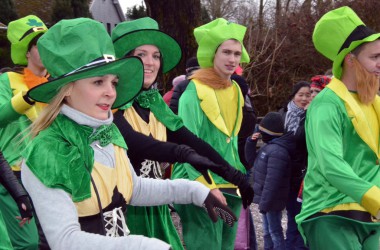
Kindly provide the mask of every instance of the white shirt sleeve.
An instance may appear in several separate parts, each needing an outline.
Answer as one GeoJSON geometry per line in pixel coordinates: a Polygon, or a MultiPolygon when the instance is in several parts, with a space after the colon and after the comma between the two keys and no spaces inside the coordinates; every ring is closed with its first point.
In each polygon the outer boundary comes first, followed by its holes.
{"type": "MultiPolygon", "coordinates": [[[[56,250],[67,249],[94,250],[129,250],[144,249],[165,250],[170,249],[170,245],[160,240],[141,236],[133,235],[115,238],[89,233],[82,231],[79,224],[77,210],[68,193],[60,189],[49,188],[41,183],[23,162],[22,169],[22,181],[32,200],[39,220],[48,242],[51,249],[56,250]]],[[[142,190],[147,191],[144,187],[142,190]]]]}

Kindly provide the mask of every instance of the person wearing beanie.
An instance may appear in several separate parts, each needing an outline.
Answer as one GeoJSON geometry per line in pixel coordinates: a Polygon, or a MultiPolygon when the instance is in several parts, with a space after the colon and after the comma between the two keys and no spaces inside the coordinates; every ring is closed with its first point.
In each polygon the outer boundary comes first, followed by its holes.
{"type": "Polygon", "coordinates": [[[285,208],[287,203],[290,186],[291,160],[295,152],[295,141],[291,132],[284,134],[284,126],[281,114],[277,112],[268,112],[258,126],[258,132],[247,138],[247,142],[245,148],[247,160],[253,168],[250,178],[250,182],[253,186],[255,194],[254,203],[258,204],[260,212],[262,216],[264,235],[264,249],[285,249],[285,240],[281,223],[282,217],[282,212],[285,208]],[[256,154],[256,145],[260,135],[264,144],[256,154]]]}
{"type": "Polygon", "coordinates": [[[331,80],[331,79],[329,76],[325,75],[316,75],[311,78],[310,90],[311,94],[311,100],[313,100],[315,96],[321,92],[331,80]]]}
{"type": "Polygon", "coordinates": [[[184,75],[180,75],[176,77],[175,77],[172,82],[172,87],[168,92],[164,94],[163,98],[165,102],[169,107],[170,103],[174,90],[174,89],[178,84],[186,79],[186,76],[184,75]]]}
{"type": "MultiPolygon", "coordinates": [[[[239,63],[249,63],[249,56],[243,45],[243,39],[247,28],[221,18],[215,20],[194,29],[194,35],[198,45],[197,57],[200,68],[189,77],[190,82],[180,99],[178,113],[185,125],[197,136],[212,145],[237,172],[245,174],[246,170],[239,158],[237,146],[237,141],[242,119],[242,108],[244,101],[241,91],[236,82],[230,79],[239,63]]],[[[237,224],[230,228],[221,223],[216,224],[205,222],[205,215],[204,211],[193,206],[177,205],[175,207],[181,218],[183,229],[183,235],[187,250],[203,249],[207,242],[214,241],[214,245],[207,249],[233,249],[236,236],[237,224]]],[[[188,164],[176,164],[173,169],[172,178],[183,178],[199,181],[222,194],[233,211],[238,215],[241,210],[241,202],[236,185],[210,171],[213,182],[212,185],[205,183],[200,173],[188,164]]]]}
{"type": "MultiPolygon", "coordinates": [[[[181,56],[181,50],[178,43],[169,35],[159,30],[157,22],[151,18],[147,17],[131,21],[122,22],[111,32],[117,57],[122,58],[126,55],[133,55],[141,58],[144,66],[144,87],[137,97],[118,110],[115,114],[115,123],[121,132],[129,148],[128,153],[137,174],[142,177],[159,179],[163,178],[161,171],[161,162],[167,163],[185,162],[193,167],[202,174],[198,177],[208,183],[212,182],[207,170],[211,171],[234,184],[241,190],[243,203],[247,207],[253,198],[253,191],[246,180],[244,175],[231,166],[227,161],[223,159],[222,155],[206,142],[197,137],[187,129],[180,117],[174,114],[166,104],[158,91],[153,85],[159,73],[166,73],[179,63],[181,56]],[[152,146],[147,140],[152,138],[156,140],[152,146]],[[143,137],[143,140],[136,140],[143,137]]],[[[127,223],[132,233],[138,233],[150,237],[156,237],[171,244],[174,249],[183,249],[182,244],[171,220],[170,212],[167,206],[157,207],[128,207],[127,223]]],[[[236,221],[225,216],[225,220],[219,220],[218,223],[225,224],[228,228],[236,221]]],[[[211,190],[224,202],[224,198],[215,190],[211,190]]]]}
{"type": "Polygon", "coordinates": [[[173,93],[169,106],[172,111],[176,114],[178,114],[178,108],[179,100],[182,94],[185,90],[190,82],[189,77],[194,72],[200,68],[198,61],[196,57],[190,57],[186,62],[186,79],[180,82],[174,89],[173,93]]]}
{"type": "MultiPolygon", "coordinates": [[[[29,125],[35,119],[42,109],[44,105],[40,103],[36,103],[24,94],[31,88],[47,81],[48,75],[47,71],[41,61],[36,44],[39,39],[48,29],[41,19],[34,15],[30,15],[13,21],[8,24],[7,37],[11,44],[11,57],[13,62],[18,68],[0,75],[0,149],[4,156],[5,160],[9,163],[17,177],[20,178],[21,152],[27,143],[19,143],[20,133],[27,133],[29,125]]],[[[16,216],[19,216],[17,203],[12,198],[8,192],[0,184],[0,208],[7,226],[9,234],[13,247],[17,249],[38,249],[38,235],[35,220],[34,218],[22,227],[19,226],[16,216]]],[[[28,208],[30,215],[32,209],[30,205],[28,208]]],[[[23,219],[27,219],[26,215],[22,215],[23,219]]]]}
{"type": "Polygon", "coordinates": [[[313,42],[316,49],[323,55],[332,61],[333,77],[330,82],[321,93],[316,96],[308,108],[305,126],[308,155],[308,169],[304,181],[302,210],[296,218],[298,227],[310,249],[371,249],[375,250],[379,249],[380,226],[380,172],[379,164],[380,154],[379,143],[380,99],[377,95],[379,87],[380,65],[380,57],[374,55],[380,55],[380,34],[368,28],[351,8],[345,6],[330,11],[323,15],[316,24],[313,33],[313,42]]]}

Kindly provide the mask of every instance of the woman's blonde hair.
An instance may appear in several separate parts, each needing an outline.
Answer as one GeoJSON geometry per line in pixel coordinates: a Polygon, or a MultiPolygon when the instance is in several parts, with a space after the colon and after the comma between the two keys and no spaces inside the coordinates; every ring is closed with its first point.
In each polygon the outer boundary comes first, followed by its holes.
{"type": "Polygon", "coordinates": [[[41,113],[37,118],[31,125],[30,127],[30,131],[29,135],[33,138],[39,134],[39,132],[45,129],[51,125],[51,124],[55,119],[59,113],[61,107],[65,101],[66,96],[73,84],[73,82],[72,82],[62,87],[58,93],[49,104],[45,107],[41,113]]]}

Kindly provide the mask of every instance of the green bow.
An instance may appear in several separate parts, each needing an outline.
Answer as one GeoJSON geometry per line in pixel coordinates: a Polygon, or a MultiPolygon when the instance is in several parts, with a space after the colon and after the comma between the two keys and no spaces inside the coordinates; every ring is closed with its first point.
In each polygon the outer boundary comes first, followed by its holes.
{"type": "Polygon", "coordinates": [[[93,134],[91,134],[89,138],[91,143],[95,141],[99,141],[100,146],[103,147],[104,147],[111,143],[112,139],[112,125],[100,125],[93,134]]]}
{"type": "Polygon", "coordinates": [[[148,109],[150,109],[152,105],[151,104],[151,103],[155,103],[158,100],[156,100],[159,94],[158,90],[156,89],[150,89],[152,90],[144,91],[143,91],[135,98],[141,107],[148,109]]]}

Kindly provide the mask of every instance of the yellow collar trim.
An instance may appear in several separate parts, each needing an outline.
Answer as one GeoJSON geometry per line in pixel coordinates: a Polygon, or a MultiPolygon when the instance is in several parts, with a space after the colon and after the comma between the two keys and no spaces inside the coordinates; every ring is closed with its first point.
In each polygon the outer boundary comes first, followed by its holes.
{"type": "MultiPolygon", "coordinates": [[[[359,106],[348,90],[344,83],[334,77],[326,87],[330,89],[340,97],[344,102],[348,115],[351,120],[355,130],[363,141],[364,141],[377,156],[380,159],[380,153],[378,150],[378,145],[376,145],[375,141],[370,132],[371,131],[367,122],[364,114],[359,106]]],[[[375,111],[379,122],[380,122],[380,99],[377,95],[372,105],[375,111]]]]}
{"type": "MultiPolygon", "coordinates": [[[[229,132],[225,122],[222,116],[221,112],[214,89],[207,85],[203,84],[197,79],[191,79],[194,83],[200,103],[201,108],[205,114],[214,126],[229,137],[233,134],[237,136],[238,132],[236,128],[237,124],[240,124],[242,119],[242,112],[238,112],[236,119],[235,125],[233,131],[229,132]]],[[[242,95],[239,90],[238,99],[238,109],[241,109],[244,104],[241,100],[242,100],[242,95]]],[[[236,83],[233,81],[234,87],[238,87],[236,83]]]]}

